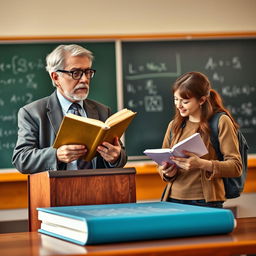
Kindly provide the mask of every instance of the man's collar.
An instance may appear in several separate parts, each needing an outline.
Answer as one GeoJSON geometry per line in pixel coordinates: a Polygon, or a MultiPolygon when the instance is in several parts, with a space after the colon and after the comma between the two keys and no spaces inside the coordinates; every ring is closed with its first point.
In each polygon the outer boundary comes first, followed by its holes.
{"type": "MultiPolygon", "coordinates": [[[[65,114],[66,113],[67,113],[69,109],[70,105],[74,102],[72,102],[67,99],[57,90],[57,96],[60,102],[62,108],[65,114]]],[[[80,102],[77,102],[81,107],[83,110],[83,101],[78,101],[80,102]]]]}

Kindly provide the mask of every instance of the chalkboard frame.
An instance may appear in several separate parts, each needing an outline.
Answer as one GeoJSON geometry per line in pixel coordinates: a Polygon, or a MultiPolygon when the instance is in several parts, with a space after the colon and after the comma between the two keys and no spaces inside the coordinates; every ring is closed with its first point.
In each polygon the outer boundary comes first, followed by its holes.
{"type": "MultiPolygon", "coordinates": [[[[134,41],[171,40],[208,40],[231,39],[247,39],[256,38],[256,32],[226,32],[224,33],[194,33],[186,34],[188,33],[172,34],[162,34],[154,35],[156,34],[134,35],[115,35],[83,36],[85,35],[77,36],[38,36],[14,37],[0,37],[0,44],[7,44],[26,43],[47,42],[45,43],[54,42],[60,43],[64,42],[66,43],[73,42],[107,42],[109,41],[121,44],[124,42],[134,41]]],[[[118,92],[122,92],[123,88],[119,89],[122,84],[118,78],[116,86],[117,86],[117,107],[119,110],[123,105],[123,99],[119,98],[123,96],[118,92]]],[[[249,155],[248,166],[256,166],[256,153],[255,153],[249,155]]],[[[123,60],[117,59],[116,62],[117,77],[121,75],[119,73],[122,68],[118,66],[123,60]]],[[[117,54],[116,58],[121,58],[117,54]]],[[[3,168],[2,170],[9,169],[10,168],[3,168]]]]}

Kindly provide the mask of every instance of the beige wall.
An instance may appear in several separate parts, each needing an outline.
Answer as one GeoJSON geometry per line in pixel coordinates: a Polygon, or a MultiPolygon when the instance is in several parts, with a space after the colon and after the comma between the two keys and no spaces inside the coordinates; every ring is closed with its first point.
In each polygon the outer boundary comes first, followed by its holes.
{"type": "Polygon", "coordinates": [[[77,0],[73,1],[69,0],[0,0],[0,37],[11,36],[51,36],[100,35],[155,34],[188,33],[199,32],[206,33],[223,32],[256,31],[256,0],[77,0]]]}

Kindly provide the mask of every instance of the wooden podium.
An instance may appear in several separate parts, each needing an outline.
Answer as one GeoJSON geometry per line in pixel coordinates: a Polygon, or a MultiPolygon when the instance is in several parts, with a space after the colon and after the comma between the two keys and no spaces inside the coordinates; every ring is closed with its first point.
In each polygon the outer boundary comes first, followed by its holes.
{"type": "Polygon", "coordinates": [[[29,231],[37,231],[40,226],[40,220],[39,222],[36,207],[49,207],[60,206],[79,205],[101,204],[122,203],[129,203],[136,202],[135,168],[113,168],[109,169],[80,170],[72,171],[50,171],[29,175],[28,180],[28,196],[29,218],[29,231]]]}

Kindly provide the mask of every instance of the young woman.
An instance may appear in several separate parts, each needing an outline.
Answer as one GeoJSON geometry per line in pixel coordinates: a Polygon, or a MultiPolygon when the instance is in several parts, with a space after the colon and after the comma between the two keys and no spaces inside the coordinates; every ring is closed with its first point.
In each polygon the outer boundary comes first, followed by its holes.
{"type": "Polygon", "coordinates": [[[174,118],[169,124],[164,139],[162,147],[169,148],[184,139],[199,131],[208,149],[209,153],[201,158],[190,152],[184,152],[188,158],[173,157],[172,159],[175,164],[164,163],[159,169],[160,175],[164,181],[168,183],[163,195],[163,200],[173,202],[221,208],[225,199],[225,192],[222,177],[239,177],[242,173],[242,166],[237,135],[237,130],[238,126],[229,112],[223,105],[221,97],[216,91],[212,89],[209,80],[204,74],[197,72],[190,72],[183,75],[176,80],[173,86],[174,103],[176,108],[176,112],[174,118]],[[220,149],[224,157],[224,161],[219,161],[216,153],[210,141],[210,134],[209,121],[213,115],[218,112],[224,112],[227,114],[221,116],[219,122],[219,135],[220,149]]]}

